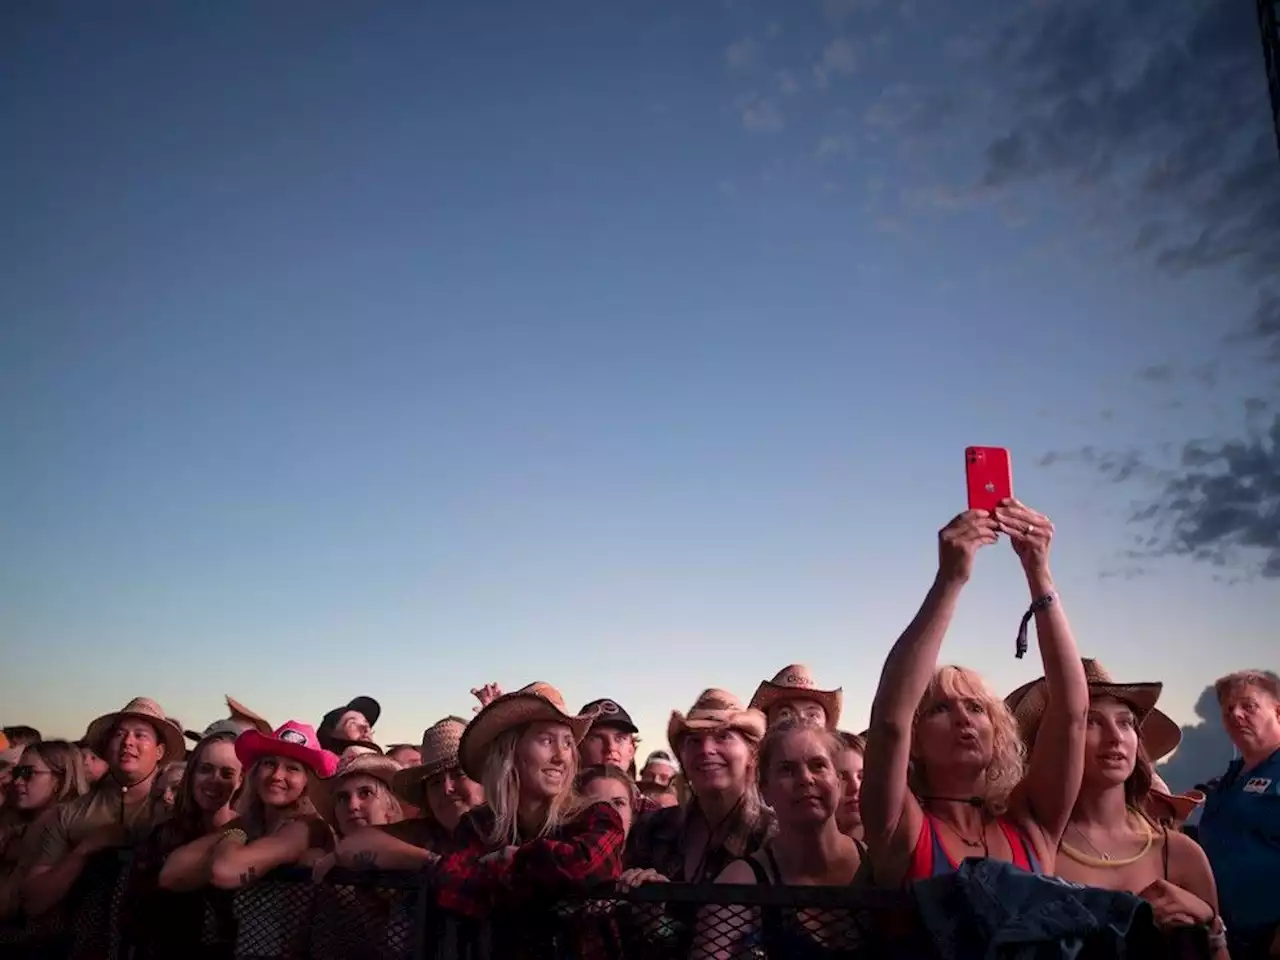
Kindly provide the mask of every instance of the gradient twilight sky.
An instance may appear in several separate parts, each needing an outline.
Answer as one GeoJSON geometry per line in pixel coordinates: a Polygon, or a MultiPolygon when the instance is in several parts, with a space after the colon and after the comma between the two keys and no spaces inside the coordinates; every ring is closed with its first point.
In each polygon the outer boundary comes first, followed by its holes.
{"type": "MultiPolygon", "coordinates": [[[[956,5],[939,0],[592,3],[31,3],[0,9],[0,440],[2,719],[77,737],[91,718],[147,694],[194,727],[220,716],[226,691],[280,723],[371,693],[384,703],[381,741],[410,740],[445,713],[470,714],[472,685],[551,680],[573,705],[611,695],[637,716],[648,748],[664,745],[666,716],[714,684],[749,698],[757,682],[797,659],[846,692],[846,728],[862,728],[884,655],[931,582],[935,530],[963,507],[963,446],[1009,445],[1020,496],[1055,519],[1057,579],[1082,647],[1122,678],[1165,680],[1165,709],[1184,723],[1205,684],[1232,668],[1275,665],[1278,561],[1274,492],[1229,531],[1186,537],[1187,505],[1171,493],[1228,440],[1275,459],[1276,330],[1267,326],[1280,241],[1280,174],[1250,3],[1054,0],[956,5]]],[[[986,553],[943,651],[1006,690],[1040,673],[1038,658],[1013,659],[1013,637],[1027,598],[1010,550],[986,553]]]]}

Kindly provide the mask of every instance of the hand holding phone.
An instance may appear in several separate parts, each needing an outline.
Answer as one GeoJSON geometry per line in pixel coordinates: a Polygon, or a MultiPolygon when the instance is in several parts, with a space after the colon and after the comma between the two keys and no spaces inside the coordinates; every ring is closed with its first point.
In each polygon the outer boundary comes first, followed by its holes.
{"type": "Polygon", "coordinates": [[[966,477],[969,509],[993,512],[998,504],[1013,497],[1011,457],[1007,448],[971,446],[965,449],[966,477]]]}

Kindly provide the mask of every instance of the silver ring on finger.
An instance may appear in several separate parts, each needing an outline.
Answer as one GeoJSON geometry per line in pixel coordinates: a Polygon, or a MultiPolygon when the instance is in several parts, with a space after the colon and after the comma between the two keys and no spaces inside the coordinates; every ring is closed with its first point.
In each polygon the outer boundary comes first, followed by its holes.
{"type": "Polygon", "coordinates": [[[1035,529],[1033,524],[1028,523],[1026,527],[1025,536],[1030,537],[1034,533],[1035,529]]]}

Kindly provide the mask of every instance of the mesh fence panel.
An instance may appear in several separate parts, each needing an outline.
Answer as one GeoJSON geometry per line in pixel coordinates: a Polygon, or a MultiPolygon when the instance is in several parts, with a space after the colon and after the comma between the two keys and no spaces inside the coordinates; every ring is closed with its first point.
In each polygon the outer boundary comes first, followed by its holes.
{"type": "Polygon", "coordinates": [[[407,960],[414,956],[418,941],[417,928],[422,907],[423,885],[414,874],[405,876],[386,874],[372,876],[336,872],[317,888],[310,934],[310,956],[316,960],[407,960]]]}
{"type": "Polygon", "coordinates": [[[116,850],[108,850],[90,857],[69,897],[68,910],[71,960],[110,960],[117,955],[119,942],[120,916],[127,879],[128,858],[116,850]]]}
{"type": "Polygon", "coordinates": [[[246,960],[301,960],[309,956],[309,936],[313,912],[320,886],[299,880],[267,877],[237,891],[233,903],[233,911],[238,927],[234,956],[246,960]]]}
{"type": "MultiPolygon", "coordinates": [[[[622,895],[604,890],[574,898],[499,908],[487,922],[465,921],[437,909],[427,874],[333,871],[323,884],[313,883],[307,871],[294,869],[273,874],[236,893],[229,906],[236,925],[235,958],[394,960],[755,960],[886,958],[893,960],[935,960],[942,952],[927,933],[912,893],[858,890],[851,888],[657,884],[622,895]]],[[[128,960],[129,950],[119,950],[119,923],[124,885],[118,863],[99,864],[81,883],[72,913],[71,957],[128,960]]],[[[1160,931],[1148,923],[1147,939],[1129,939],[1133,957],[1203,960],[1210,955],[1204,930],[1160,931]]],[[[1005,956],[990,951],[989,932],[974,928],[967,943],[951,942],[949,956],[1005,956]]],[[[1104,945],[1111,933],[1103,930],[1097,943],[1083,943],[1079,957],[1117,956],[1104,945]]],[[[213,923],[210,915],[206,931],[195,921],[188,936],[207,945],[211,928],[230,936],[228,923],[213,923]]],[[[7,960],[16,944],[0,942],[0,960],[7,960]]],[[[173,956],[196,957],[197,951],[184,949],[173,956]]]]}

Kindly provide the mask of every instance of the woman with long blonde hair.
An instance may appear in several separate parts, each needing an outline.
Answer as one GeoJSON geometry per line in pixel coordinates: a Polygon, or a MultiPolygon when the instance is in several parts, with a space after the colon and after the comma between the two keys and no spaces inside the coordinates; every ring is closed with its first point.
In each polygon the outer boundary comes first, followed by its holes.
{"type": "Polygon", "coordinates": [[[509,694],[498,696],[481,709],[462,734],[458,756],[465,775],[482,783],[487,803],[468,812],[459,823],[456,837],[462,849],[439,860],[439,906],[472,917],[486,916],[501,891],[505,904],[533,899],[551,899],[592,884],[618,878],[625,832],[618,812],[608,803],[582,801],[574,789],[579,745],[589,729],[594,715],[570,715],[559,692],[546,683],[535,683],[509,694]]]}
{"type": "Polygon", "coordinates": [[[243,732],[235,742],[235,753],[247,771],[237,809],[238,817],[223,828],[214,847],[209,868],[212,885],[226,890],[246,886],[276,867],[313,861],[333,848],[333,834],[307,795],[316,778],[332,777],[339,758],[319,746],[317,736],[311,726],[291,720],[269,737],[254,729],[243,732]]]}
{"type": "MultiPolygon", "coordinates": [[[[1004,860],[1030,872],[1053,872],[1056,853],[1081,784],[1089,694],[1076,645],[1050,571],[1049,550],[1054,530],[1049,519],[1014,500],[1005,500],[993,511],[971,510],[956,517],[939,534],[939,570],[922,607],[888,655],[873,704],[861,798],[863,824],[878,885],[891,886],[952,872],[966,857],[1004,860]],[[1027,766],[1020,736],[1008,707],[993,695],[975,672],[957,666],[937,667],[939,649],[979,550],[1002,535],[1008,536],[1024,571],[1031,599],[1022,630],[1034,616],[1049,697],[1036,746],[1027,766]]],[[[1026,634],[1020,631],[1018,656],[1026,634]]]]}

